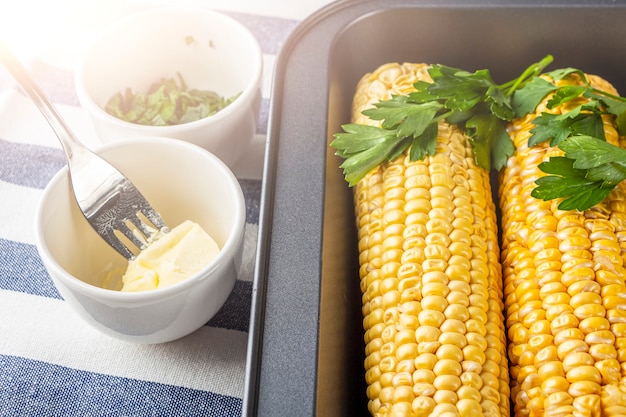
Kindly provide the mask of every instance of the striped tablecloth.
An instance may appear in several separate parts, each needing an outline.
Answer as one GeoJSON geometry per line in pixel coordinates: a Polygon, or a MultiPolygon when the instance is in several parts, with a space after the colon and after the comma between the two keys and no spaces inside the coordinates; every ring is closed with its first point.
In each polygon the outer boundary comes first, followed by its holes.
{"type": "MultiPolygon", "coordinates": [[[[241,416],[252,282],[257,233],[263,156],[271,82],[276,55],[290,33],[303,18],[326,4],[329,0],[308,0],[304,2],[285,0],[171,1],[172,5],[191,4],[224,12],[245,24],[257,37],[263,49],[265,63],[262,110],[254,143],[243,161],[233,168],[243,187],[247,205],[247,216],[244,266],[232,294],[220,312],[203,328],[180,340],[160,345],[134,345],[104,336],[84,323],[65,305],[42,264],[34,244],[34,213],[43,189],[51,177],[66,163],[59,144],[45,120],[4,70],[0,67],[0,416],[241,416]]],[[[112,20],[146,7],[157,7],[168,3],[110,0],[61,0],[57,1],[13,0],[0,5],[0,29],[28,30],[29,19],[37,17],[40,27],[30,30],[46,31],[47,36],[32,38],[27,65],[79,138],[89,146],[98,146],[94,129],[78,104],[73,85],[73,70],[81,40],[95,33],[112,20]]]]}

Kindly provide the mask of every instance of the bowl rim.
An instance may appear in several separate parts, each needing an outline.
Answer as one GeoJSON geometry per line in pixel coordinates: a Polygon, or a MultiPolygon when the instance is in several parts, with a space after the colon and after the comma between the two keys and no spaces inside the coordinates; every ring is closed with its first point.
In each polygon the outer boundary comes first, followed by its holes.
{"type": "MultiPolygon", "coordinates": [[[[246,218],[245,200],[241,186],[235,176],[225,163],[209,151],[197,145],[176,139],[164,137],[134,137],[105,144],[93,150],[96,154],[104,153],[115,148],[123,148],[129,145],[137,146],[148,145],[154,145],[170,147],[175,146],[183,148],[185,152],[194,152],[199,154],[217,167],[220,175],[229,185],[234,202],[235,210],[234,223],[227,237],[218,254],[210,264],[193,275],[182,281],[166,287],[134,292],[125,292],[103,288],[88,283],[73,275],[63,268],[51,253],[44,239],[44,226],[46,214],[44,207],[62,181],[67,181],[68,175],[68,167],[66,163],[52,178],[45,187],[37,205],[35,215],[35,241],[36,247],[45,266],[53,270],[57,277],[61,277],[63,285],[74,291],[102,301],[116,302],[121,304],[148,303],[176,296],[187,291],[192,287],[203,281],[212,279],[211,273],[232,260],[228,254],[237,254],[244,238],[246,218]]],[[[57,281],[51,273],[47,271],[52,280],[57,281]]]]}
{"type": "Polygon", "coordinates": [[[156,6],[152,8],[129,14],[117,20],[109,25],[90,41],[84,49],[77,63],[74,78],[74,83],[77,97],[82,107],[87,109],[95,116],[108,122],[125,128],[140,129],[150,132],[158,131],[164,136],[178,131],[205,125],[212,125],[227,117],[238,108],[248,103],[253,103],[256,96],[260,91],[263,72],[263,52],[259,42],[255,35],[239,21],[221,12],[202,7],[167,5],[165,6],[156,6]],[[254,65],[250,67],[252,74],[250,81],[242,90],[239,96],[229,105],[211,116],[181,124],[161,126],[146,125],[125,121],[110,114],[99,105],[95,101],[88,92],[86,85],[86,65],[89,55],[97,45],[121,27],[132,24],[137,20],[148,18],[153,15],[174,14],[201,14],[212,19],[216,19],[226,22],[243,35],[254,50],[254,65]]]}

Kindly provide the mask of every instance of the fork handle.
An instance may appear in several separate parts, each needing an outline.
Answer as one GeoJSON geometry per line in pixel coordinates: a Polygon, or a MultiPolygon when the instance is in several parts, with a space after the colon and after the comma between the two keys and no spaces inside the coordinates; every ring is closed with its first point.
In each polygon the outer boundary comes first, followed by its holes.
{"type": "Polygon", "coordinates": [[[31,98],[43,114],[54,131],[60,142],[67,157],[69,163],[72,161],[74,155],[84,151],[88,151],[86,147],[77,139],[46,95],[30,75],[26,69],[2,39],[0,39],[0,60],[15,79],[20,86],[31,98]]]}

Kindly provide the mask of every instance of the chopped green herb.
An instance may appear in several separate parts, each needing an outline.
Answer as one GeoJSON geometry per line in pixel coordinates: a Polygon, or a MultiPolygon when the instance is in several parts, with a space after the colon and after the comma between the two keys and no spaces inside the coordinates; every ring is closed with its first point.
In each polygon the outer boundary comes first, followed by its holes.
{"type": "Polygon", "coordinates": [[[120,119],[133,123],[156,126],[176,125],[191,122],[213,115],[233,102],[240,94],[240,93],[226,99],[213,91],[205,90],[189,89],[182,76],[178,73],[178,82],[172,78],[168,79],[164,78],[153,84],[146,93],[135,93],[129,88],[114,95],[108,102],[105,109],[108,113],[120,119]]]}

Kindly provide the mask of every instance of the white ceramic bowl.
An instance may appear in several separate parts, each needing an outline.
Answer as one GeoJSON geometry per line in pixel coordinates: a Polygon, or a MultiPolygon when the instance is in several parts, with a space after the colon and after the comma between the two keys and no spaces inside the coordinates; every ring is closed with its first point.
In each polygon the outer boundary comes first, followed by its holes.
{"type": "Polygon", "coordinates": [[[158,7],[127,16],[104,30],[86,49],[76,69],[75,85],[79,101],[90,116],[98,134],[104,143],[130,137],[145,136],[170,137],[194,143],[214,153],[231,167],[250,143],[255,133],[261,98],[262,52],[257,40],[250,31],[237,21],[221,13],[194,7],[158,7]],[[150,85],[164,78],[177,78],[177,72],[182,75],[189,88],[214,91],[227,98],[242,93],[234,102],[216,114],[197,121],[171,126],[149,126],[126,122],[107,113],[103,108],[112,96],[130,87],[134,92],[146,92],[150,85]]]}
{"type": "Polygon", "coordinates": [[[70,189],[67,168],[63,168],[50,182],[45,189],[37,210],[35,231],[37,247],[44,264],[61,295],[80,316],[97,329],[109,335],[126,341],[151,344],[175,340],[200,328],[218,311],[232,291],[241,263],[245,221],[245,203],[240,185],[228,167],[216,157],[202,148],[179,140],[160,138],[137,138],[105,145],[97,152],[123,171],[161,214],[171,228],[187,219],[198,222],[214,239],[222,249],[214,262],[192,277],[169,287],[134,293],[111,290],[101,288],[103,272],[117,266],[125,267],[126,260],[106,244],[89,225],[78,209],[70,189]]]}

